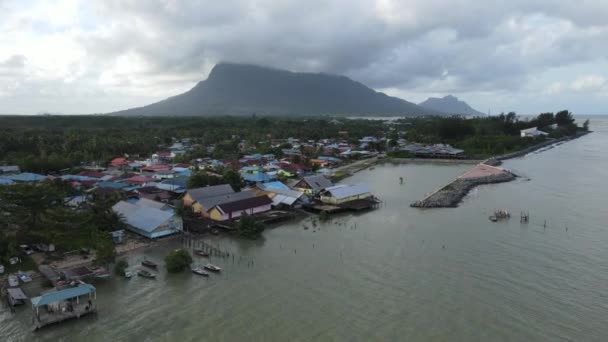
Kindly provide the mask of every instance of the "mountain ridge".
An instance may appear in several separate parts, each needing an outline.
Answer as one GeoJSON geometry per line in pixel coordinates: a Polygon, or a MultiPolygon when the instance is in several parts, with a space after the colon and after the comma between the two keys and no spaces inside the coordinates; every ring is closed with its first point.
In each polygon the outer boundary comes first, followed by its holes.
{"type": "Polygon", "coordinates": [[[175,116],[211,116],[228,115],[241,116],[254,114],[267,115],[345,115],[394,116],[423,115],[441,115],[438,111],[421,107],[411,102],[376,91],[345,76],[322,73],[314,73],[296,72],[248,64],[218,63],[211,71],[207,79],[199,82],[192,88],[184,93],[145,106],[109,113],[110,115],[175,116]]]}
{"type": "Polygon", "coordinates": [[[485,114],[472,108],[471,106],[464,101],[460,100],[456,97],[452,95],[447,95],[442,98],[430,97],[426,100],[418,104],[420,106],[428,109],[433,110],[447,114],[471,115],[476,116],[481,116],[485,115],[485,114]]]}

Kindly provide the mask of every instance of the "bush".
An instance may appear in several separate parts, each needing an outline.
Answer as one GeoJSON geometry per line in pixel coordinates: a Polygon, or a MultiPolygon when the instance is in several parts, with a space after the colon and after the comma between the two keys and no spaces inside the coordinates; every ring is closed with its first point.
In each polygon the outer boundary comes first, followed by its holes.
{"type": "Polygon", "coordinates": [[[264,225],[256,220],[251,215],[244,214],[240,219],[236,227],[239,234],[244,237],[254,239],[258,238],[264,230],[264,225]]]}
{"type": "Polygon", "coordinates": [[[114,271],[116,275],[120,276],[124,276],[126,270],[128,266],[128,262],[126,260],[122,259],[120,260],[118,260],[115,266],[114,271]]]}
{"type": "Polygon", "coordinates": [[[181,272],[187,268],[192,264],[193,260],[189,252],[183,249],[176,249],[168,254],[165,258],[165,264],[168,272],[172,273],[176,273],[181,272]]]}

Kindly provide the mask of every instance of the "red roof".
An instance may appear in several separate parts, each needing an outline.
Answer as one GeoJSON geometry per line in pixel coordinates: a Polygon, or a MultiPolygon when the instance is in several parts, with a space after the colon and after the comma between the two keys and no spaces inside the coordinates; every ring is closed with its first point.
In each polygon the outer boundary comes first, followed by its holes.
{"type": "Polygon", "coordinates": [[[128,164],[129,163],[127,159],[125,158],[116,158],[111,161],[111,164],[116,166],[128,164]]]}

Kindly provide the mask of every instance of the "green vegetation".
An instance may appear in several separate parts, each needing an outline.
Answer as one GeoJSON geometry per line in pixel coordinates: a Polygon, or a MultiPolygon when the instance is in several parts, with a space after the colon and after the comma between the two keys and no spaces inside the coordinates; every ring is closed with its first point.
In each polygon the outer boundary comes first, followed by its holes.
{"type": "Polygon", "coordinates": [[[74,250],[82,248],[92,248],[97,250],[97,262],[102,263],[112,262],[114,255],[114,247],[108,232],[125,227],[124,219],[111,210],[111,206],[124,196],[118,193],[97,192],[92,194],[92,202],[84,205],[78,210],[68,208],[63,205],[65,199],[75,193],[61,181],[46,181],[35,184],[23,183],[6,186],[0,186],[0,211],[5,229],[1,229],[3,236],[0,246],[0,259],[3,254],[14,255],[16,247],[21,244],[31,245],[37,243],[54,244],[58,252],[74,250]]]}
{"type": "Polygon", "coordinates": [[[177,249],[170,252],[165,258],[165,262],[168,272],[172,273],[176,273],[181,272],[186,269],[192,264],[193,260],[189,252],[183,249],[177,249]]]}
{"type": "Polygon", "coordinates": [[[115,266],[114,269],[114,273],[118,276],[124,276],[127,268],[129,266],[127,261],[123,259],[121,259],[117,261],[115,266]]]}
{"type": "Polygon", "coordinates": [[[69,168],[77,168],[84,164],[96,163],[105,166],[111,159],[126,155],[143,157],[162,149],[159,145],[170,146],[174,139],[193,138],[194,149],[177,158],[175,162],[187,162],[194,158],[210,157],[220,159],[237,158],[241,141],[252,153],[274,153],[280,156],[280,149],[271,149],[270,144],[271,139],[284,139],[290,137],[296,137],[302,139],[319,139],[339,136],[338,131],[348,131],[347,138],[354,142],[366,135],[374,135],[385,127],[382,121],[340,119],[343,124],[330,124],[331,118],[297,118],[215,117],[211,118],[189,117],[123,117],[91,115],[85,116],[0,116],[0,164],[18,165],[25,171],[41,173],[56,172],[69,168]],[[210,153],[205,146],[214,145],[214,150],[210,153]]]}
{"type": "Polygon", "coordinates": [[[322,222],[326,222],[330,220],[331,218],[330,214],[326,211],[322,211],[319,215],[319,221],[322,222]]]}
{"type": "Polygon", "coordinates": [[[210,173],[206,171],[198,171],[193,174],[188,181],[188,188],[196,188],[216,185],[223,184],[230,184],[233,189],[238,192],[244,187],[243,181],[237,171],[231,169],[227,169],[223,171],[223,175],[218,175],[215,173],[210,173]]]}
{"type": "Polygon", "coordinates": [[[240,236],[251,239],[256,239],[260,237],[265,228],[263,224],[259,222],[253,217],[244,213],[240,218],[236,226],[237,231],[240,236]]]}
{"type": "MultiPolygon", "coordinates": [[[[17,164],[24,171],[47,173],[71,168],[75,170],[85,164],[105,165],[112,159],[119,156],[144,157],[171,145],[177,139],[190,138],[194,148],[176,157],[175,162],[187,162],[196,158],[237,159],[240,153],[272,153],[282,158],[281,148],[290,148],[289,143],[274,149],[271,145],[272,139],[298,138],[302,140],[317,140],[325,138],[339,138],[358,145],[358,140],[365,136],[385,136],[391,140],[393,145],[398,137],[404,137],[409,141],[424,143],[449,143],[456,147],[464,148],[469,155],[482,155],[507,153],[534,143],[519,137],[519,130],[531,127],[537,127],[548,132],[554,137],[574,134],[578,129],[570,112],[562,111],[557,113],[544,113],[530,120],[519,119],[515,113],[468,119],[460,117],[432,117],[406,118],[387,123],[380,120],[350,119],[339,119],[337,124],[327,117],[292,118],[284,117],[262,118],[254,117],[214,117],[210,118],[186,117],[50,116],[0,116],[0,164],[17,164]],[[550,128],[551,124],[558,124],[556,129],[550,128]]],[[[371,144],[380,150],[385,150],[388,143],[371,144]]],[[[240,184],[228,181],[236,189],[240,184]]]]}
{"type": "Polygon", "coordinates": [[[523,138],[519,135],[521,130],[534,127],[548,133],[550,138],[559,138],[575,134],[580,130],[584,130],[585,126],[578,128],[571,113],[567,111],[561,111],[555,114],[551,113],[543,113],[534,118],[526,120],[518,118],[514,112],[497,116],[466,118],[456,116],[447,118],[439,117],[405,119],[397,120],[396,125],[407,132],[406,140],[429,144],[446,143],[464,150],[469,157],[474,159],[513,152],[539,143],[545,137],[529,138],[523,138]],[[551,127],[555,124],[556,128],[551,127]]]}

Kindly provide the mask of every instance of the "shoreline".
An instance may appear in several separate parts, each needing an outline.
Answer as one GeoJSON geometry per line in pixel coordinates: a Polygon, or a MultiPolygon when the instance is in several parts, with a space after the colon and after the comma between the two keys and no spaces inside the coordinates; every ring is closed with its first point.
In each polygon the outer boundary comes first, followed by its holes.
{"type": "Polygon", "coordinates": [[[460,176],[441,188],[428,195],[423,199],[410,204],[411,207],[420,208],[453,208],[457,207],[472,189],[480,185],[501,183],[513,181],[519,176],[509,170],[497,167],[502,161],[519,157],[557,143],[562,143],[579,138],[592,132],[580,132],[575,135],[542,142],[524,149],[504,155],[492,157],[480,163],[468,172],[473,172],[476,168],[491,167],[496,169],[496,173],[489,175],[477,177],[466,177],[460,176]]]}

